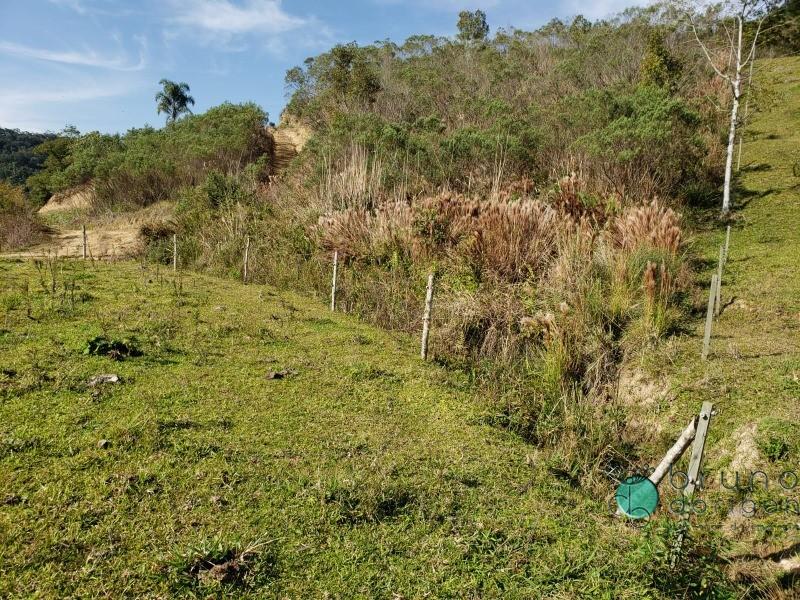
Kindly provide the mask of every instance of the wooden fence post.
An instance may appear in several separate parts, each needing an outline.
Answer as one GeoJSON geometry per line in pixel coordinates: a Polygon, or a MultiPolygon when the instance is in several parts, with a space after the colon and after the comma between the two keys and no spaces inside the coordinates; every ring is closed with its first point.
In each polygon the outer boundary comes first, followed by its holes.
{"type": "Polygon", "coordinates": [[[702,360],[707,360],[709,351],[713,320],[715,298],[717,281],[717,275],[713,273],[710,287],[704,335],[703,346],[701,356],[702,360]]]}
{"type": "Polygon", "coordinates": [[[177,247],[177,234],[173,234],[173,272],[177,271],[178,258],[177,247]]]}
{"type": "Polygon", "coordinates": [[[684,495],[688,498],[692,497],[698,484],[703,482],[699,479],[704,449],[705,441],[711,418],[713,409],[713,403],[706,401],[702,406],[699,418],[687,475],[688,479],[687,485],[684,491],[684,495]]]}
{"type": "Polygon", "coordinates": [[[731,229],[730,225],[728,225],[726,231],[726,236],[724,250],[724,255],[725,263],[727,263],[728,254],[730,237],[730,233],[731,229]]]}
{"type": "Polygon", "coordinates": [[[721,245],[719,251],[719,256],[717,274],[717,281],[715,299],[715,316],[719,316],[721,312],[721,293],[722,277],[724,258],[724,249],[721,245]]]}
{"type": "Polygon", "coordinates": [[[430,328],[431,313],[433,296],[434,274],[432,271],[428,277],[426,295],[425,308],[423,318],[423,326],[421,346],[421,358],[426,361],[428,352],[428,343],[430,328]]]}
{"type": "Polygon", "coordinates": [[[705,442],[713,411],[713,404],[707,401],[702,405],[700,414],[697,420],[696,431],[687,474],[687,484],[683,491],[684,495],[684,502],[689,504],[689,508],[682,511],[679,534],[676,540],[672,555],[671,566],[675,569],[689,525],[688,519],[694,505],[693,496],[699,484],[703,483],[701,471],[705,442]]]}
{"type": "Polygon", "coordinates": [[[85,223],[82,227],[83,249],[82,256],[83,260],[87,260],[88,250],[88,244],[86,228],[85,223]]]}
{"type": "Polygon", "coordinates": [[[333,313],[335,310],[337,287],[338,265],[338,250],[334,250],[333,262],[332,281],[331,288],[330,309],[333,313]]]}
{"type": "Polygon", "coordinates": [[[249,255],[250,239],[247,235],[244,253],[243,279],[243,283],[244,281],[245,285],[248,281],[248,271],[249,255]]]}

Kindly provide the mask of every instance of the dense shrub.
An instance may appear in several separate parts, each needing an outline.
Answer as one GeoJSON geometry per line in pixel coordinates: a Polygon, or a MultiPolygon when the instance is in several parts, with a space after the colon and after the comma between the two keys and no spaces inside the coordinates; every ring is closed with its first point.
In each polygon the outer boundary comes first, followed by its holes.
{"type": "Polygon", "coordinates": [[[414,36],[402,44],[383,42],[364,47],[340,46],[309,60],[288,72],[286,81],[293,94],[287,111],[316,125],[317,134],[308,160],[319,169],[323,164],[340,173],[355,142],[382,168],[375,189],[386,196],[445,188],[464,193],[496,194],[499,188],[526,177],[543,188],[573,170],[584,173],[590,194],[616,193],[623,201],[656,195],[682,197],[683,190],[719,176],[719,165],[704,159],[721,145],[718,133],[725,123],[708,98],[723,100],[724,92],[714,88],[704,60],[667,9],[659,6],[630,10],[616,19],[592,23],[579,16],[570,23],[555,21],[536,31],[502,30],[475,43],[433,36],[414,36]],[[363,77],[376,81],[365,94],[363,77]]]}
{"type": "Polygon", "coordinates": [[[200,115],[191,115],[171,123],[159,130],[151,128],[133,129],[124,135],[105,135],[95,132],[80,136],[64,137],[46,142],[38,148],[46,156],[44,170],[30,178],[28,183],[35,201],[41,203],[53,193],[92,180],[99,200],[110,206],[144,206],[170,198],[181,186],[200,184],[208,171],[217,170],[226,174],[239,172],[255,162],[260,178],[266,178],[271,140],[265,130],[267,115],[254,104],[236,105],[225,103],[200,115]]]}
{"type": "Polygon", "coordinates": [[[14,129],[0,128],[0,180],[5,180],[14,185],[23,185],[28,177],[36,173],[43,165],[43,157],[35,153],[32,149],[55,136],[51,134],[44,134],[24,132],[14,129]]]}
{"type": "Polygon", "coordinates": [[[0,180],[0,249],[13,249],[25,246],[36,240],[42,232],[43,228],[36,218],[34,209],[27,201],[23,189],[0,180]]]}

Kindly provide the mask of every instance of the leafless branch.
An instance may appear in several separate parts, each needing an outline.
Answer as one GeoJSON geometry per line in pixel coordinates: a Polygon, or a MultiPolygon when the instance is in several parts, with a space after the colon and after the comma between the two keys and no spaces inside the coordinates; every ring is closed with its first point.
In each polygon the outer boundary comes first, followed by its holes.
{"type": "Polygon", "coordinates": [[[730,83],[731,81],[730,76],[722,72],[715,64],[706,46],[699,37],[693,17],[689,14],[689,18],[693,33],[698,44],[701,48],[711,66],[717,75],[730,83]]]}

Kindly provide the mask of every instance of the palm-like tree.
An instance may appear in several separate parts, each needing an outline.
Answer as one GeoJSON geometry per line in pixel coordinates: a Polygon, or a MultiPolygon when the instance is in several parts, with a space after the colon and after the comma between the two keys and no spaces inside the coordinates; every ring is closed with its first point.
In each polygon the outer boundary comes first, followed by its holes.
{"type": "Polygon", "coordinates": [[[194,105],[195,101],[193,97],[189,95],[190,87],[186,82],[177,83],[167,79],[163,79],[159,82],[162,87],[162,91],[158,92],[155,97],[157,103],[157,114],[165,113],[167,116],[167,123],[175,121],[182,114],[191,112],[188,105],[194,105]]]}

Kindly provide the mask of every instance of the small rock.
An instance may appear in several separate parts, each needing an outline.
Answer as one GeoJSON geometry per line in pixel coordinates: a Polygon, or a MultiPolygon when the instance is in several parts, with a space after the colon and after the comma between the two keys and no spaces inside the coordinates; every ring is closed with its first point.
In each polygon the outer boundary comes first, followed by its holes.
{"type": "Polygon", "coordinates": [[[110,444],[109,440],[105,439],[102,439],[98,441],[97,446],[99,449],[103,449],[107,448],[110,444]]]}
{"type": "Polygon", "coordinates": [[[282,379],[291,376],[296,375],[297,371],[289,369],[284,370],[276,371],[271,371],[267,373],[266,378],[270,380],[282,379]]]}
{"type": "Polygon", "coordinates": [[[120,377],[116,374],[102,374],[90,378],[87,384],[89,387],[93,387],[104,384],[116,384],[121,382],[120,377]]]}

